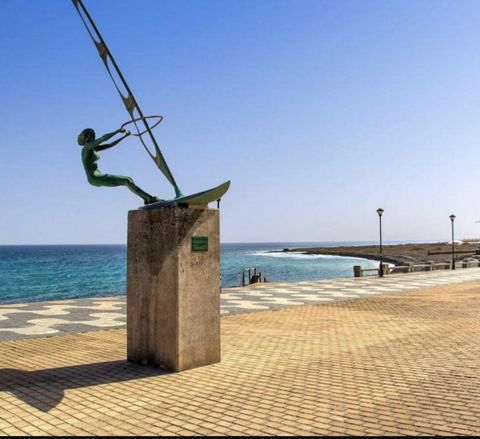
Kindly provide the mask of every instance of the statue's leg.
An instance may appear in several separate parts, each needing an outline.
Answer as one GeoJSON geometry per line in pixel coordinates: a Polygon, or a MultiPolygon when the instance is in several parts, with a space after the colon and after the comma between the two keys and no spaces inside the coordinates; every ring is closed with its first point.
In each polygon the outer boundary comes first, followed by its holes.
{"type": "Polygon", "coordinates": [[[156,201],[160,201],[159,200],[158,198],[147,193],[135,184],[131,178],[127,177],[127,180],[125,184],[132,192],[139,196],[144,200],[145,204],[149,204],[156,201]]]}
{"type": "Polygon", "coordinates": [[[148,204],[158,200],[158,198],[151,195],[147,193],[137,186],[130,177],[117,175],[105,174],[96,175],[90,179],[90,183],[96,186],[103,186],[110,187],[125,186],[129,188],[132,192],[140,197],[144,200],[145,204],[148,204]]]}

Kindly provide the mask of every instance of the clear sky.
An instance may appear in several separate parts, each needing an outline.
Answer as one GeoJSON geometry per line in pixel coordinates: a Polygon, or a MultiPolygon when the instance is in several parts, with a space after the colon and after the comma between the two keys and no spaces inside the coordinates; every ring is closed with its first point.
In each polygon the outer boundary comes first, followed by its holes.
{"type": "MultiPolygon", "coordinates": [[[[145,113],[163,115],[165,119],[155,132],[171,169],[184,193],[199,192],[231,178],[232,186],[222,202],[222,242],[376,240],[378,225],[375,209],[384,207],[384,237],[388,240],[447,240],[450,236],[450,213],[456,213],[457,238],[480,237],[479,183],[480,157],[480,1],[296,0],[84,0],[145,113]]],[[[0,55],[0,121],[2,132],[0,143],[0,244],[126,243],[127,210],[137,208],[142,202],[125,188],[96,188],[87,184],[76,139],[82,128],[93,127],[100,136],[129,119],[70,0],[1,0],[0,55]]],[[[144,189],[161,197],[171,197],[174,192],[134,137],[101,154],[100,170],[130,176],[144,189]]]]}

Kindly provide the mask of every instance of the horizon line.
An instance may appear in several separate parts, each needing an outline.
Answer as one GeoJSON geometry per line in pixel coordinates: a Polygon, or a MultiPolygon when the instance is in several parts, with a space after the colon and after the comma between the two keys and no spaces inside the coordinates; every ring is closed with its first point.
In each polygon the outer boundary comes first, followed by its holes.
{"type": "MultiPolygon", "coordinates": [[[[294,244],[339,243],[377,243],[378,240],[334,240],[330,241],[232,241],[220,242],[220,244],[294,244]]],[[[99,246],[116,245],[120,246],[127,245],[126,241],[125,243],[67,243],[21,244],[0,244],[0,247],[15,246],[99,246]]],[[[423,240],[404,240],[400,239],[398,240],[383,240],[384,243],[406,243],[404,244],[413,243],[425,243],[448,242],[450,241],[448,239],[438,240],[439,239],[423,240]]],[[[463,238],[468,240],[477,239],[475,238],[463,238]]],[[[480,238],[478,238],[479,242],[480,238]]]]}

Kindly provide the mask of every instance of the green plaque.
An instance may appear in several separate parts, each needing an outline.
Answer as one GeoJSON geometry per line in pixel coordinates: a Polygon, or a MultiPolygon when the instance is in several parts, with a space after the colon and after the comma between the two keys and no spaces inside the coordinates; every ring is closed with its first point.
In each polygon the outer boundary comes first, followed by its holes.
{"type": "Polygon", "coordinates": [[[208,251],[208,237],[204,236],[193,236],[192,239],[192,251],[208,251]]]}

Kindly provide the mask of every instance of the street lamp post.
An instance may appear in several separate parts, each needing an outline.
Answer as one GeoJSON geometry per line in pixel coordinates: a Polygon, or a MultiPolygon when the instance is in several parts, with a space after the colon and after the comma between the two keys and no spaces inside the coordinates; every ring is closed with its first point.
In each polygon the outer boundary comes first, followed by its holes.
{"type": "Polygon", "coordinates": [[[452,269],[455,270],[455,251],[454,232],[454,224],[455,216],[456,215],[452,214],[450,216],[452,231],[452,236],[451,240],[452,246],[452,269]]]}
{"type": "Polygon", "coordinates": [[[380,208],[376,211],[379,217],[379,232],[380,242],[379,240],[380,246],[380,265],[379,276],[383,278],[384,273],[383,264],[383,258],[382,237],[382,216],[384,212],[385,211],[381,208],[380,208]]]}

